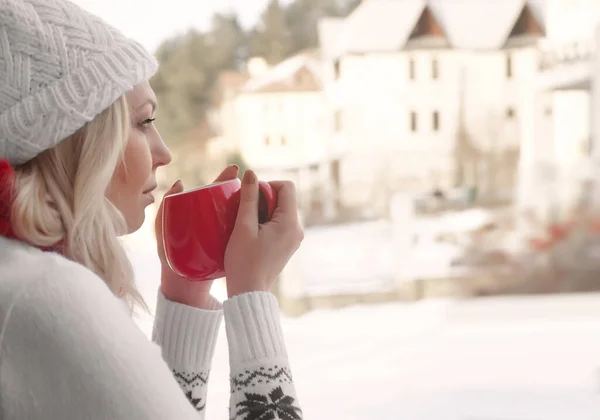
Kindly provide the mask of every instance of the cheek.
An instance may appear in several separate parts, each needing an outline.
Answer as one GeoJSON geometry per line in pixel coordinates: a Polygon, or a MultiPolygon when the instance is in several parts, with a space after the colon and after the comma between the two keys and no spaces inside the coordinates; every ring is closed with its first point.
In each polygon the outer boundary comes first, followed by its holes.
{"type": "Polygon", "coordinates": [[[135,136],[130,139],[124,152],[124,158],[123,163],[119,169],[121,183],[126,186],[129,191],[133,192],[139,189],[142,192],[152,173],[152,162],[150,150],[147,142],[144,136],[135,136]]]}
{"type": "Polygon", "coordinates": [[[124,199],[132,198],[132,195],[137,196],[142,192],[152,174],[152,162],[149,147],[144,136],[132,136],[128,142],[124,153],[123,160],[119,165],[115,173],[109,189],[109,197],[119,198],[115,201],[120,201],[124,199]]]}

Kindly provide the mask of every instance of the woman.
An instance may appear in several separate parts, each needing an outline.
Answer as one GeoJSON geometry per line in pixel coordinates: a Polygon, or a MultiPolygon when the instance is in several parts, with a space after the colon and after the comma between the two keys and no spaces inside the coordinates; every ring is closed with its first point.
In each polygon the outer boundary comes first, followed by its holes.
{"type": "MultiPolygon", "coordinates": [[[[279,200],[272,222],[257,226],[258,189],[256,177],[251,171],[244,174],[238,219],[225,255],[228,299],[222,306],[209,296],[209,282],[191,283],[173,273],[165,262],[160,224],[156,223],[158,252],[163,267],[152,343],[148,342],[129,316],[132,308],[143,302],[133,280],[132,269],[116,237],[137,230],[144,221],[144,208],[153,202],[156,169],[169,163],[172,157],[153,125],[157,101],[148,81],[156,69],[156,61],[143,48],[97,18],[65,0],[0,0],[0,160],[0,318],[0,417],[4,419],[203,419],[207,384],[218,328],[224,316],[230,353],[231,383],[230,419],[301,419],[280,326],[277,302],[268,290],[302,240],[296,209],[293,185],[285,182],[273,183],[279,200]]],[[[237,167],[226,168],[219,180],[237,177],[237,167]]],[[[184,188],[178,181],[167,194],[179,192],[184,188]]]]}

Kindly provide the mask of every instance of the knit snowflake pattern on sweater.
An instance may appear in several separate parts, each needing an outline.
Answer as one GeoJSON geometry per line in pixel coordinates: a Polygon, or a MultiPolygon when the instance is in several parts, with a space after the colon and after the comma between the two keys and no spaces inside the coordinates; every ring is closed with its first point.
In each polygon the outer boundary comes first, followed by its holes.
{"type": "Polygon", "coordinates": [[[264,367],[264,366],[254,370],[247,370],[243,373],[240,373],[230,378],[231,388],[231,392],[238,392],[249,387],[253,387],[265,385],[280,384],[292,384],[292,376],[289,368],[275,365],[271,367],[264,367]]]}
{"type": "Polygon", "coordinates": [[[273,420],[277,419],[290,420],[302,420],[302,413],[293,395],[293,381],[289,366],[273,365],[268,364],[232,374],[230,381],[233,400],[232,399],[231,415],[234,420],[273,420]]]}
{"type": "Polygon", "coordinates": [[[207,405],[203,402],[206,395],[206,387],[208,382],[209,374],[208,372],[180,372],[173,369],[172,371],[174,376],[183,390],[186,396],[194,408],[198,411],[203,411],[207,405]]]}
{"type": "Polygon", "coordinates": [[[244,393],[245,399],[236,404],[236,408],[235,419],[248,420],[274,420],[278,419],[287,420],[302,420],[301,409],[297,406],[294,398],[284,393],[282,387],[277,387],[266,394],[258,393],[244,393]]]}

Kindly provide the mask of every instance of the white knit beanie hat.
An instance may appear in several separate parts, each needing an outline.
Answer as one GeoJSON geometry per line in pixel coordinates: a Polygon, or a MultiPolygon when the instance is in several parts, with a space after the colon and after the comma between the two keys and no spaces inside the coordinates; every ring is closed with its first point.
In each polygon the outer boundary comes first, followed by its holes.
{"type": "Polygon", "coordinates": [[[149,79],[157,70],[157,61],[141,45],[127,38],[119,31],[67,0],[0,0],[0,158],[4,158],[14,165],[22,164],[55,145],[81,128],[136,85],[149,79]]]}

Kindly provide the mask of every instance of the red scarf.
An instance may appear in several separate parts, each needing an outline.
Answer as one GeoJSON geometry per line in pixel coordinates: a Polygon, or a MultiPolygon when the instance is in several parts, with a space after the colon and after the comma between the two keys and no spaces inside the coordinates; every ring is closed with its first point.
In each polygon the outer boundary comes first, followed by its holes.
{"type": "Polygon", "coordinates": [[[0,159],[0,236],[5,236],[14,239],[18,239],[14,233],[10,220],[10,215],[13,199],[14,178],[15,174],[14,169],[5,159],[0,159]]]}
{"type": "MultiPolygon", "coordinates": [[[[14,189],[15,171],[11,164],[6,159],[0,158],[0,236],[8,237],[9,238],[24,241],[16,235],[13,229],[11,221],[11,210],[14,198],[14,189]]],[[[46,248],[40,246],[39,248],[45,251],[60,252],[60,245],[46,248]]]]}

